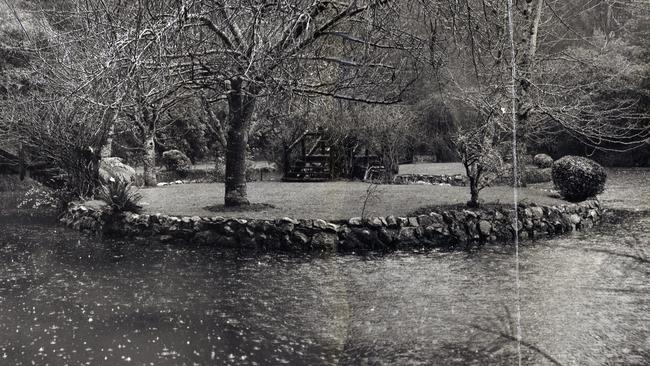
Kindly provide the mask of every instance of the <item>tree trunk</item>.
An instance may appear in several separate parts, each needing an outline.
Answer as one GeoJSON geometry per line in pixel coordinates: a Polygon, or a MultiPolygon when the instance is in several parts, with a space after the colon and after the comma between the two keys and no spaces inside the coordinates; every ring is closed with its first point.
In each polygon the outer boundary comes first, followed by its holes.
{"type": "Polygon", "coordinates": [[[24,147],[22,143],[19,143],[18,151],[19,169],[19,175],[21,182],[26,176],[26,166],[25,151],[24,147]]]}
{"type": "Polygon", "coordinates": [[[469,181],[470,185],[470,201],[466,202],[468,207],[477,208],[479,207],[479,193],[478,184],[477,180],[471,177],[470,177],[469,181]]]}
{"type": "Polygon", "coordinates": [[[285,177],[287,177],[290,171],[290,151],[288,146],[285,142],[283,145],[283,173],[285,177]]]}
{"type": "Polygon", "coordinates": [[[216,181],[220,181],[224,178],[225,174],[222,177],[222,168],[224,168],[224,164],[222,154],[222,150],[218,148],[214,148],[214,156],[215,162],[214,166],[215,172],[214,179],[215,177],[216,181]]]}
{"type": "Polygon", "coordinates": [[[144,163],[144,182],[145,186],[156,186],[157,182],[155,167],[156,167],[156,157],[154,135],[155,137],[155,133],[152,129],[145,137],[144,147],[145,151],[143,165],[144,163]]]}
{"type": "Polygon", "coordinates": [[[105,142],[101,149],[100,155],[102,159],[103,158],[111,157],[112,155],[112,146],[114,135],[114,123],[111,123],[111,125],[107,133],[107,137],[105,142]]]}
{"type": "Polygon", "coordinates": [[[476,162],[472,163],[466,160],[467,156],[461,152],[461,156],[463,156],[463,165],[469,182],[470,194],[470,201],[467,201],[467,206],[470,207],[475,208],[479,207],[479,194],[480,190],[478,186],[480,179],[480,173],[477,169],[476,162]]]}
{"type": "Polygon", "coordinates": [[[532,0],[526,0],[522,14],[524,21],[522,25],[522,36],[521,41],[518,47],[521,55],[518,62],[518,74],[516,111],[517,123],[517,139],[516,143],[517,159],[512,163],[517,165],[517,175],[513,177],[513,186],[525,186],[526,184],[523,178],[526,174],[527,169],[525,156],[527,153],[527,131],[531,112],[534,108],[534,100],[530,93],[533,82],[533,76],[537,47],[538,31],[542,13],[543,4],[543,0],[536,0],[534,4],[532,0]]]}
{"type": "Polygon", "coordinates": [[[391,153],[387,152],[383,152],[382,160],[382,164],[384,167],[382,174],[382,182],[387,184],[392,183],[393,179],[396,174],[395,171],[399,169],[395,159],[391,153]]]}
{"type": "Polygon", "coordinates": [[[247,134],[244,129],[234,128],[231,127],[228,133],[228,141],[226,153],[225,186],[225,196],[224,198],[225,206],[241,206],[250,204],[247,198],[246,179],[246,158],[247,134]]]}
{"type": "Polygon", "coordinates": [[[606,13],[605,30],[605,47],[609,42],[610,38],[612,35],[612,28],[611,24],[613,12],[612,11],[612,2],[608,0],[605,1],[607,9],[606,13]]]}
{"type": "Polygon", "coordinates": [[[242,89],[242,83],[241,79],[231,80],[231,89],[228,96],[229,108],[229,129],[227,135],[225,185],[225,193],[224,202],[226,207],[241,206],[250,204],[247,197],[246,180],[246,151],[248,139],[248,128],[255,104],[255,98],[242,89]]]}

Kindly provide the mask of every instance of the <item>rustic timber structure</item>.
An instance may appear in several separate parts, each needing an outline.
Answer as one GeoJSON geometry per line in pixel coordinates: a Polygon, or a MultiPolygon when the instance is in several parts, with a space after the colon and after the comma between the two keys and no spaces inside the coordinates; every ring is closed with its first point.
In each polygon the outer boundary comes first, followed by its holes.
{"type": "Polygon", "coordinates": [[[290,145],[284,147],[284,181],[326,181],[332,179],[332,168],[333,164],[332,157],[332,141],[324,129],[319,128],[315,131],[306,131],[290,145]]]}
{"type": "Polygon", "coordinates": [[[347,144],[344,140],[335,140],[325,129],[319,128],[314,131],[307,130],[293,142],[284,148],[284,174],[283,181],[289,181],[314,182],[325,181],[340,177],[364,180],[372,180],[383,168],[378,157],[370,154],[368,150],[361,143],[347,144]]]}

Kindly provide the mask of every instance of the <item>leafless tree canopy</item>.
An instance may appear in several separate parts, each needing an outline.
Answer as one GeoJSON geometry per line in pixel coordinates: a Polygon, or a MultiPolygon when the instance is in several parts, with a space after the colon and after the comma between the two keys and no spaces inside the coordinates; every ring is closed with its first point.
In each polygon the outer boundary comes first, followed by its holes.
{"type": "Polygon", "coordinates": [[[26,0],[19,3],[0,2],[1,13],[7,26],[0,31],[0,46],[3,71],[1,91],[6,112],[1,119],[0,135],[26,144],[36,160],[48,160],[43,136],[56,136],[52,128],[82,124],[86,138],[82,144],[92,151],[110,155],[110,145],[138,152],[147,186],[156,184],[156,157],[180,119],[196,120],[214,141],[213,155],[225,156],[226,205],[246,205],[245,161],[253,140],[258,145],[273,139],[291,140],[305,128],[320,125],[338,128],[336,111],[360,103],[377,121],[373,134],[392,118],[422,146],[422,136],[439,141],[420,129],[430,129],[439,122],[409,123],[422,118],[418,110],[435,117],[436,102],[426,109],[421,106],[435,99],[459,117],[447,131],[466,131],[471,137],[489,126],[490,138],[481,140],[496,147],[512,135],[509,86],[516,87],[515,115],[523,153],[529,145],[541,146],[564,134],[600,150],[627,151],[646,147],[650,132],[647,108],[647,22],[650,18],[650,8],[637,1],[587,0],[572,2],[533,0],[515,1],[512,15],[514,48],[510,43],[505,0],[411,1],[371,0],[283,0],[277,1],[213,0],[64,0],[57,2],[26,0]],[[509,57],[514,50],[515,77],[509,57]]]}

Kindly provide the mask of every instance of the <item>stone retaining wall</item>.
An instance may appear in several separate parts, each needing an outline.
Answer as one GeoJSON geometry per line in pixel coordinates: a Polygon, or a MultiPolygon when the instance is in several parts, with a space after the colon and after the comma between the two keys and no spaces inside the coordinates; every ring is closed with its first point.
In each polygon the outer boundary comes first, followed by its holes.
{"type": "MultiPolygon", "coordinates": [[[[155,241],[213,245],[223,247],[267,251],[309,252],[314,251],[335,252],[350,252],[370,250],[387,250],[432,247],[461,247],[490,242],[510,242],[514,236],[513,211],[506,208],[483,209],[478,211],[464,210],[443,210],[415,217],[375,217],[367,219],[355,218],[346,221],[300,220],[289,218],[270,220],[248,219],[235,219],[219,217],[186,217],[125,213],[113,216],[106,209],[72,202],[61,219],[65,225],[81,231],[109,236],[151,239],[155,241]]],[[[520,205],[517,229],[521,239],[548,237],[573,231],[591,228],[600,219],[602,212],[599,202],[594,200],[581,203],[549,207],[532,205],[520,205]]]]}
{"type": "Polygon", "coordinates": [[[433,175],[411,174],[401,174],[395,176],[393,180],[393,184],[435,184],[440,185],[463,186],[468,186],[468,178],[464,175],[459,174],[455,175],[433,175]]]}

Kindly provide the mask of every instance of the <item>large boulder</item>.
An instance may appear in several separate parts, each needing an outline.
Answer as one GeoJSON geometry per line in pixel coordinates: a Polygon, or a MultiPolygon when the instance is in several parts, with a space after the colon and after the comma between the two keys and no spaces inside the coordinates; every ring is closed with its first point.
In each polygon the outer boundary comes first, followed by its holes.
{"type": "Polygon", "coordinates": [[[100,211],[104,210],[108,205],[105,201],[101,200],[91,200],[83,202],[83,205],[91,210],[100,211]]]}
{"type": "Polygon", "coordinates": [[[546,154],[536,154],[533,159],[533,163],[538,167],[543,169],[544,168],[550,168],[553,164],[554,161],[552,157],[546,154]]]}
{"type": "Polygon", "coordinates": [[[603,192],[607,176],[605,171],[601,165],[590,159],[584,157],[574,156],[566,156],[555,161],[552,167],[552,179],[555,186],[559,193],[566,199],[570,201],[583,201],[603,192]]]}
{"type": "Polygon", "coordinates": [[[99,174],[100,178],[105,184],[111,180],[111,178],[117,181],[124,181],[130,183],[134,181],[136,173],[135,169],[125,164],[121,158],[117,157],[108,157],[100,159],[99,174]]]}

